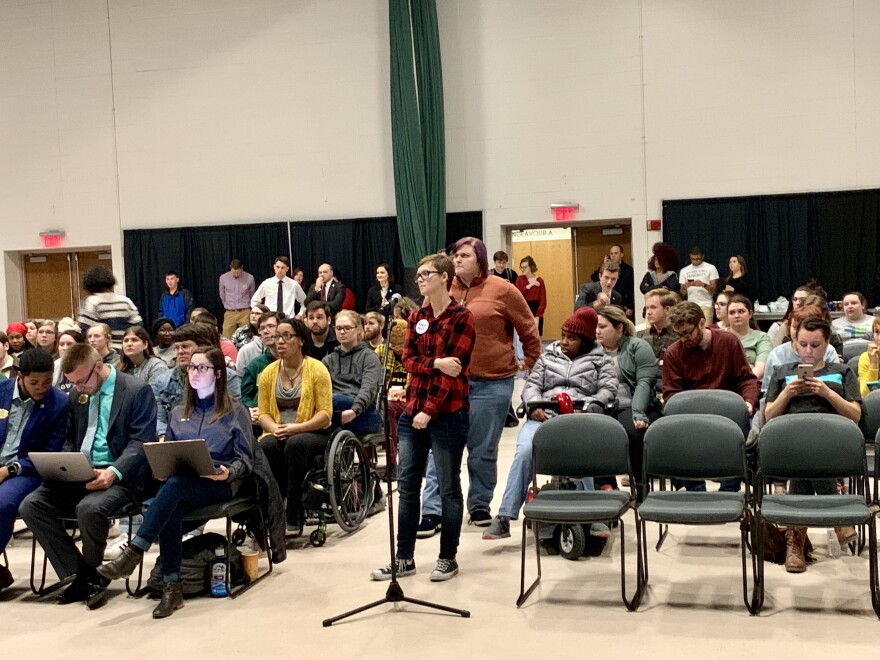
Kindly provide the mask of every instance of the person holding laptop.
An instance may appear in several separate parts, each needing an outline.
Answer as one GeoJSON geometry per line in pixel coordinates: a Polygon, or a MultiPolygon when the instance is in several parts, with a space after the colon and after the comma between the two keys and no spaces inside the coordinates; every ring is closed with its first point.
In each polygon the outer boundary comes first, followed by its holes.
{"type": "Polygon", "coordinates": [[[28,496],[20,507],[20,514],[39,542],[61,580],[76,576],[58,598],[60,603],[86,602],[90,609],[100,604],[109,581],[97,573],[96,568],[101,564],[111,520],[151,495],[153,483],[142,443],[156,440],[156,401],[149,386],[139,378],[122,373],[102,361],[98,351],[86,344],[73,344],[62,357],[61,369],[76,390],[69,395],[70,414],[64,450],[82,452],[92,465],[94,478],[87,482],[47,482],[28,496]],[[65,528],[62,518],[76,518],[82,544],[81,552],[65,528]]]}
{"type": "Polygon", "coordinates": [[[117,558],[99,567],[98,572],[107,579],[118,579],[130,576],[143,560],[144,553],[155,543],[159,542],[163,587],[161,602],[153,611],[153,618],[165,618],[184,606],[180,569],[182,554],[183,518],[191,511],[231,499],[238,492],[243,480],[253,469],[253,438],[249,412],[241,403],[232,400],[227,391],[227,377],[223,353],[215,347],[200,347],[193,352],[188,365],[184,403],[173,410],[164,441],[204,439],[216,467],[216,473],[201,477],[178,475],[172,476],[163,483],[144,515],[144,520],[136,536],[117,558]]]}
{"type": "MultiPolygon", "coordinates": [[[[25,497],[38,488],[42,482],[28,456],[31,451],[60,451],[64,445],[68,420],[68,397],[52,387],[54,363],[50,354],[40,349],[27,349],[21,356],[14,377],[0,383],[0,554],[4,551],[10,539],[19,507],[25,497]]],[[[12,584],[13,578],[7,566],[0,566],[0,591],[12,584]]]]}

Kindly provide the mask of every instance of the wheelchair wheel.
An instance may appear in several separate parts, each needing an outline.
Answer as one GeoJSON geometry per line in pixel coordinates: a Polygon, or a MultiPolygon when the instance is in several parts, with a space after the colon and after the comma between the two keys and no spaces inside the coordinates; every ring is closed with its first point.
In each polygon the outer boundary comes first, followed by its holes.
{"type": "Polygon", "coordinates": [[[586,537],[584,529],[581,525],[577,524],[573,525],[561,524],[556,527],[554,534],[554,540],[561,555],[565,558],[571,560],[576,561],[583,555],[586,545],[586,537]]]}
{"type": "Polygon", "coordinates": [[[364,520],[371,502],[372,494],[370,472],[370,465],[363,448],[356,436],[347,431],[340,431],[332,440],[326,469],[328,481],[330,501],[337,523],[346,532],[355,531],[364,520]]]}

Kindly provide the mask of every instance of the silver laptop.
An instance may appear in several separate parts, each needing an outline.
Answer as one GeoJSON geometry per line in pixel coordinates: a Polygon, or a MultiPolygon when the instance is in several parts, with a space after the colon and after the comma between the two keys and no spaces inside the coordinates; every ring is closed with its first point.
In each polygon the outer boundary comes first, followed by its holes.
{"type": "Polygon", "coordinates": [[[43,480],[48,481],[75,482],[88,482],[95,478],[93,469],[85,455],[78,452],[30,452],[28,455],[43,480]]]}
{"type": "Polygon", "coordinates": [[[163,480],[175,475],[202,476],[211,475],[217,472],[204,439],[185,440],[144,443],[145,453],[155,478],[163,480]]]}

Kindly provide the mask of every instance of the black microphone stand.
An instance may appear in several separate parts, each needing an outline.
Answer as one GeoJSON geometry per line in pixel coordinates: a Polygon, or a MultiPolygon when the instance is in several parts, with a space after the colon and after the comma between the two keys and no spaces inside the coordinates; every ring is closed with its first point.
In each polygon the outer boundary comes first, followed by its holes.
{"type": "MultiPolygon", "coordinates": [[[[327,619],[322,622],[323,627],[329,627],[339,621],[383,604],[405,602],[456,614],[465,618],[471,617],[469,611],[408,597],[404,593],[397,579],[397,569],[395,527],[391,474],[392,470],[387,458],[388,452],[386,446],[386,460],[385,479],[387,491],[387,506],[389,525],[389,536],[391,579],[384,597],[375,601],[327,619]]],[[[383,410],[385,442],[391,444],[390,427],[387,402],[386,375],[389,371],[391,360],[390,336],[395,300],[384,311],[386,319],[385,327],[383,377],[380,382],[376,405],[383,410]]]]}

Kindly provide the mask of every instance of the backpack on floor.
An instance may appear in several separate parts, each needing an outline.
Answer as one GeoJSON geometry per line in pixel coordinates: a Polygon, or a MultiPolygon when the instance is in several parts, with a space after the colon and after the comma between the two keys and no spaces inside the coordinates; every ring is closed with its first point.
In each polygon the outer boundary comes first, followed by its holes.
{"type": "MultiPolygon", "coordinates": [[[[215,548],[222,548],[225,555],[227,548],[226,538],[220,534],[209,532],[190,538],[182,543],[182,558],[180,570],[184,596],[194,596],[209,593],[211,584],[211,569],[216,557],[215,548]]],[[[227,558],[230,565],[230,577],[233,584],[243,584],[243,566],[241,554],[233,545],[232,556],[227,558]]],[[[158,557],[149,577],[148,585],[151,590],[161,593],[163,588],[161,569],[161,557],[158,557]]]]}

